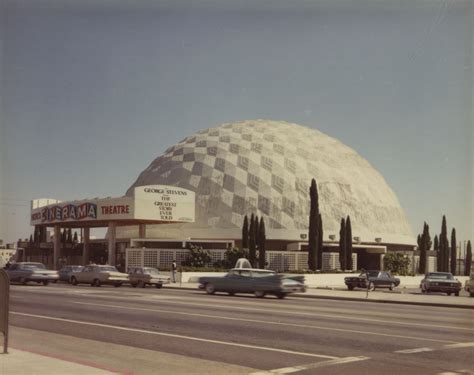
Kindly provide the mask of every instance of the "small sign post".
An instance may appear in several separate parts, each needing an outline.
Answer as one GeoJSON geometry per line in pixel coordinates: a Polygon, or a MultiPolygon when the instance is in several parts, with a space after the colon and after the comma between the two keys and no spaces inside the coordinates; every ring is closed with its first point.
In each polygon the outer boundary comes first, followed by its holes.
{"type": "Polygon", "coordinates": [[[0,332],[2,332],[4,336],[3,351],[4,355],[8,353],[8,331],[9,307],[9,297],[10,283],[8,275],[4,270],[0,269],[0,332]]]}

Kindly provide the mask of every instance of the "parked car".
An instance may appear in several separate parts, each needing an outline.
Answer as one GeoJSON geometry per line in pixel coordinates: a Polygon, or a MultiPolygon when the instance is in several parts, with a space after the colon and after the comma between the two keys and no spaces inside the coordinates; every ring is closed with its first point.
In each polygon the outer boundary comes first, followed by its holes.
{"type": "Polygon", "coordinates": [[[430,272],[425,275],[424,280],[421,280],[420,287],[422,293],[437,292],[444,292],[450,295],[453,293],[458,297],[462,286],[461,282],[454,278],[453,274],[446,272],[430,272]]]}
{"type": "Polygon", "coordinates": [[[12,263],[6,271],[11,281],[19,282],[24,285],[28,282],[32,281],[46,285],[50,282],[54,282],[58,280],[59,276],[57,271],[53,270],[48,270],[43,263],[29,262],[19,262],[17,263],[12,263]]]}
{"type": "Polygon", "coordinates": [[[134,287],[141,287],[143,288],[147,285],[155,285],[156,288],[161,288],[165,284],[170,284],[170,276],[161,275],[158,269],[151,267],[138,267],[136,268],[130,268],[128,273],[130,284],[134,287]]]}
{"type": "Polygon", "coordinates": [[[344,281],[346,286],[349,290],[353,290],[355,288],[362,288],[371,290],[375,290],[375,288],[387,288],[390,290],[392,290],[400,284],[400,279],[393,277],[390,273],[386,271],[372,270],[362,272],[359,276],[353,276],[345,277],[344,281]]]}
{"type": "Polygon", "coordinates": [[[58,271],[59,275],[59,281],[64,281],[70,283],[73,272],[80,272],[84,267],[80,265],[67,265],[65,266],[64,266],[58,271]]]}
{"type": "Polygon", "coordinates": [[[299,280],[304,280],[304,276],[290,276],[279,274],[273,271],[249,268],[233,268],[225,276],[205,276],[198,279],[200,289],[204,289],[209,294],[213,294],[216,292],[227,292],[230,296],[239,293],[254,293],[256,297],[262,298],[267,294],[273,294],[279,298],[283,298],[288,294],[296,292],[305,292],[306,286],[299,280]]]}
{"type": "Polygon", "coordinates": [[[77,272],[73,272],[70,279],[71,280],[71,284],[75,285],[83,283],[90,284],[98,287],[104,284],[113,285],[116,287],[120,287],[124,283],[129,281],[128,274],[120,272],[114,266],[106,265],[89,265],[84,267],[81,271],[77,272]]]}

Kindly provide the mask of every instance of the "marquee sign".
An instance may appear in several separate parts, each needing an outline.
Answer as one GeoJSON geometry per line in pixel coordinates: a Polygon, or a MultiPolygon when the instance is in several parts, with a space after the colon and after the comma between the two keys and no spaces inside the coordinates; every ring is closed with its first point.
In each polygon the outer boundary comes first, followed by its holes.
{"type": "Polygon", "coordinates": [[[132,197],[110,198],[85,200],[68,202],[57,202],[53,204],[31,210],[31,225],[54,224],[77,222],[105,221],[136,220],[146,220],[166,222],[195,222],[195,193],[186,189],[165,185],[149,185],[136,187],[132,197]]]}

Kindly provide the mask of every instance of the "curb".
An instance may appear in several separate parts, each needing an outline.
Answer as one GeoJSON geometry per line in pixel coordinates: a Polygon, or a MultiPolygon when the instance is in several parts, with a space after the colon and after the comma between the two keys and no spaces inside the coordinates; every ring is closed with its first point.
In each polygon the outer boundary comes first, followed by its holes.
{"type": "MultiPolygon", "coordinates": [[[[474,309],[474,306],[470,305],[437,303],[435,302],[426,302],[404,301],[389,300],[379,299],[371,299],[351,297],[329,296],[325,296],[313,295],[298,293],[294,293],[290,295],[293,297],[309,299],[316,299],[337,300],[357,302],[381,303],[390,304],[414,305],[421,306],[444,307],[451,308],[474,309]]],[[[166,289],[188,290],[193,291],[199,291],[199,288],[183,287],[177,287],[167,287],[166,289]]],[[[319,289],[325,289],[324,287],[319,289]]]]}

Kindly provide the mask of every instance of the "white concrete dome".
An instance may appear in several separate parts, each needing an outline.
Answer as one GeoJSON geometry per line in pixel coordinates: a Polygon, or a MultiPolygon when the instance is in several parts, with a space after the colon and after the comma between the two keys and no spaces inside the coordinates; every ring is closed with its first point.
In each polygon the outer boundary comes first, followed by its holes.
{"type": "MultiPolygon", "coordinates": [[[[374,242],[377,237],[384,243],[415,244],[414,237],[396,196],[379,173],[360,155],[337,140],[313,129],[282,121],[254,120],[221,124],[217,127],[203,130],[186,138],[168,149],[143,171],[126,194],[131,194],[133,187],[152,184],[172,185],[196,191],[196,222],[191,224],[172,224],[147,227],[147,237],[221,239],[240,239],[244,215],[253,213],[265,219],[268,239],[300,240],[307,233],[309,210],[309,188],[312,178],[316,178],[319,194],[319,203],[323,221],[325,241],[331,234],[338,238],[341,218],[350,214],[353,234],[365,242],[374,242]]],[[[124,228],[119,231],[119,237],[137,237],[138,231],[132,228],[124,228]]]]}

